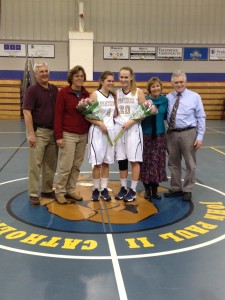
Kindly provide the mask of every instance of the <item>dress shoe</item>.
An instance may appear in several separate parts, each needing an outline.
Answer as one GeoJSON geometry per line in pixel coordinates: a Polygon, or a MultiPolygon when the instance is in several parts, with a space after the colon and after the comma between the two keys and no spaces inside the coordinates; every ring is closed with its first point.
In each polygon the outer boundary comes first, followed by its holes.
{"type": "Polygon", "coordinates": [[[149,189],[145,189],[144,198],[148,200],[151,200],[151,190],[149,189]]]}
{"type": "Polygon", "coordinates": [[[182,198],[182,200],[187,201],[191,201],[192,197],[192,193],[190,192],[184,192],[182,198]]]}
{"type": "Polygon", "coordinates": [[[68,203],[66,197],[65,199],[64,195],[55,195],[55,197],[56,201],[60,204],[67,204],[68,203]]]}
{"type": "Polygon", "coordinates": [[[53,191],[51,192],[47,192],[47,193],[45,192],[41,192],[41,197],[47,198],[51,198],[54,199],[55,197],[55,192],[53,191]]]}
{"type": "Polygon", "coordinates": [[[183,196],[183,191],[175,191],[169,190],[169,192],[165,192],[164,195],[164,197],[176,197],[183,196]]]}
{"type": "Polygon", "coordinates": [[[160,200],[161,198],[161,197],[158,193],[158,184],[153,184],[152,187],[152,198],[155,199],[160,200]]]}
{"type": "Polygon", "coordinates": [[[40,205],[40,202],[39,197],[35,197],[31,196],[29,198],[29,203],[32,205],[40,205]]]}
{"type": "Polygon", "coordinates": [[[161,196],[159,194],[155,193],[156,194],[152,194],[152,198],[155,199],[160,200],[161,198],[161,196]]]}
{"type": "Polygon", "coordinates": [[[72,200],[78,201],[82,201],[83,199],[78,193],[74,191],[75,192],[69,193],[71,194],[66,194],[65,197],[66,199],[70,199],[70,201],[74,201],[72,200]]]}

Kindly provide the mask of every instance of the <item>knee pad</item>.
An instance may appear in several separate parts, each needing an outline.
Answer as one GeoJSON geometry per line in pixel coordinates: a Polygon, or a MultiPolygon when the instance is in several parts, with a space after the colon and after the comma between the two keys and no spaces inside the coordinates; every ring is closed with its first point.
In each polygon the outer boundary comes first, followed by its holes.
{"type": "Polygon", "coordinates": [[[122,171],[129,169],[128,168],[128,160],[126,159],[124,160],[119,160],[118,162],[119,166],[119,170],[122,171]]]}

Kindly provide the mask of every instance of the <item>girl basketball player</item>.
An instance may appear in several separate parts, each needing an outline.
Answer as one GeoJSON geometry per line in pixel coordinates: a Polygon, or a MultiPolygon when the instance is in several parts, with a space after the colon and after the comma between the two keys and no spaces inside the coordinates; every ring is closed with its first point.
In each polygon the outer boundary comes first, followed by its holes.
{"type": "Polygon", "coordinates": [[[103,120],[101,121],[88,119],[92,124],[89,130],[88,143],[88,155],[89,161],[93,167],[92,173],[93,181],[93,190],[91,200],[94,201],[98,201],[100,196],[103,200],[108,201],[112,200],[110,195],[109,195],[107,187],[109,174],[109,164],[113,164],[115,161],[115,148],[109,142],[106,135],[107,132],[112,141],[114,137],[114,121],[113,121],[115,109],[115,96],[112,91],[114,83],[114,74],[109,71],[105,71],[100,78],[100,84],[98,90],[92,93],[91,99],[96,100],[100,103],[103,120]]]}
{"type": "Polygon", "coordinates": [[[121,189],[115,197],[118,201],[123,199],[126,202],[134,201],[136,197],[136,188],[139,180],[140,168],[140,162],[142,162],[143,148],[143,138],[140,120],[130,120],[130,116],[135,110],[139,104],[145,102],[145,96],[143,91],[136,87],[133,70],[129,67],[122,67],[119,72],[119,79],[122,87],[117,92],[117,101],[118,115],[115,119],[115,131],[118,132],[123,128],[125,133],[118,139],[115,146],[116,158],[119,164],[121,189]],[[132,175],[131,186],[128,192],[127,188],[128,166],[128,160],[131,164],[132,175]]]}

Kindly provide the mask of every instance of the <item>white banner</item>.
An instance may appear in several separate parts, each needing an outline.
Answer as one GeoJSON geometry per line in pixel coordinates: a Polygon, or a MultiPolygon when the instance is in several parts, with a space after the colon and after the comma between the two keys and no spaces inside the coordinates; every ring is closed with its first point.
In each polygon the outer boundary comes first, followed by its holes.
{"type": "Polygon", "coordinates": [[[183,48],[178,48],[172,47],[174,48],[164,47],[158,47],[157,50],[157,59],[160,60],[182,60],[183,48]]]}
{"type": "Polygon", "coordinates": [[[209,57],[210,60],[225,60],[225,48],[210,48],[209,57]]]}
{"type": "Polygon", "coordinates": [[[155,60],[156,58],[156,47],[130,47],[130,59],[133,60],[155,60]]]}
{"type": "Polygon", "coordinates": [[[13,43],[2,43],[4,44],[0,44],[0,56],[3,57],[26,57],[26,48],[25,44],[13,43]]]}
{"type": "Polygon", "coordinates": [[[28,56],[31,57],[49,58],[54,58],[55,56],[55,46],[51,44],[46,45],[34,44],[28,44],[28,56]]]}
{"type": "Polygon", "coordinates": [[[129,58],[129,47],[109,46],[104,46],[104,51],[103,58],[106,59],[113,59],[124,60],[128,60],[129,58]]]}

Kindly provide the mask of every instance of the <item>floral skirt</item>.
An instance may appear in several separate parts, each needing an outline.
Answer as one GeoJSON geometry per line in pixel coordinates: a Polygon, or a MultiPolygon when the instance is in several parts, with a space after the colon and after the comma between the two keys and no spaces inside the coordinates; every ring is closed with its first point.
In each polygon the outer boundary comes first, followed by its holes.
{"type": "Polygon", "coordinates": [[[168,181],[166,173],[166,138],[165,134],[164,134],[154,137],[154,138],[150,135],[144,135],[143,138],[143,162],[141,165],[140,180],[144,183],[157,183],[157,184],[164,181],[168,181]]]}

